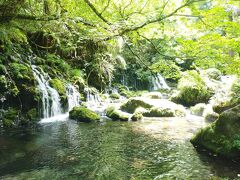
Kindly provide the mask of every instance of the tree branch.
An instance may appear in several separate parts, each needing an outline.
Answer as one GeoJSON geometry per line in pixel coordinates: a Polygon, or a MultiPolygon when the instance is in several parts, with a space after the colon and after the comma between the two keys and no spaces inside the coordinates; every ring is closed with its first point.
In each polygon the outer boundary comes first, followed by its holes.
{"type": "Polygon", "coordinates": [[[111,1],[112,0],[108,0],[107,4],[101,12],[100,15],[102,15],[109,6],[111,1]]]}
{"type": "Polygon", "coordinates": [[[135,31],[144,27],[150,24],[157,23],[155,22],[160,22],[174,15],[180,10],[188,6],[193,3],[198,2],[205,1],[207,0],[188,0],[188,1],[167,15],[158,17],[158,18],[153,19],[149,20],[146,21],[141,24],[140,24],[136,26],[126,28],[118,32],[118,34],[113,35],[100,40],[98,41],[107,41],[118,36],[121,36],[129,32],[134,31],[135,31]]]}
{"type": "Polygon", "coordinates": [[[111,25],[111,23],[103,17],[101,13],[98,12],[98,11],[94,6],[89,0],[84,0],[85,2],[92,10],[100,19],[106,23],[106,24],[111,25]]]}

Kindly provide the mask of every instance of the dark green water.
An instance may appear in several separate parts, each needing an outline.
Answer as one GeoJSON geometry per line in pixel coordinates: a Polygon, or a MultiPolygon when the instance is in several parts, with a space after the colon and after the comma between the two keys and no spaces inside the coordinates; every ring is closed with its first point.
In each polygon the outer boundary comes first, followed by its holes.
{"type": "Polygon", "coordinates": [[[166,121],[159,121],[133,122],[125,123],[108,121],[99,123],[91,124],[78,123],[71,121],[43,124],[36,128],[32,129],[7,132],[2,133],[0,137],[0,179],[45,179],[49,180],[56,179],[102,179],[106,180],[123,179],[180,179],[208,179],[215,178],[219,179],[225,177],[230,179],[237,178],[238,173],[240,173],[240,164],[218,158],[219,157],[210,156],[206,153],[197,153],[189,142],[189,138],[201,125],[191,124],[191,122],[185,121],[183,127],[174,124],[175,121],[166,121]]]}

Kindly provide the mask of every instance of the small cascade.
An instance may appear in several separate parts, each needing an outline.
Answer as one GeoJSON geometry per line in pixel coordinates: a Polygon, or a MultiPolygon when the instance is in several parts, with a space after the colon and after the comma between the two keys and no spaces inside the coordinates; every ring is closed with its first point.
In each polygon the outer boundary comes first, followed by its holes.
{"type": "Polygon", "coordinates": [[[98,92],[95,92],[97,91],[91,88],[85,88],[85,91],[84,89],[86,96],[86,102],[87,108],[88,108],[100,114],[100,115],[104,115],[104,110],[105,110],[108,103],[103,101],[103,100],[100,96],[98,92]]]}
{"type": "Polygon", "coordinates": [[[80,94],[74,86],[70,84],[68,84],[67,87],[67,91],[66,91],[68,99],[68,111],[71,111],[73,107],[78,106],[80,103],[80,98],[81,98],[80,94]]]}
{"type": "Polygon", "coordinates": [[[59,115],[63,112],[62,111],[60,100],[60,97],[57,91],[51,87],[50,88],[49,81],[51,79],[48,74],[43,72],[40,68],[38,68],[34,65],[32,65],[32,69],[36,80],[37,80],[38,84],[38,87],[40,91],[42,96],[41,98],[42,104],[40,112],[42,118],[44,118],[44,119],[59,115]]]}
{"type": "Polygon", "coordinates": [[[162,76],[162,75],[158,73],[155,77],[152,77],[151,82],[152,80],[152,85],[151,90],[154,91],[161,89],[165,89],[169,90],[171,89],[167,84],[165,80],[162,76]]]}

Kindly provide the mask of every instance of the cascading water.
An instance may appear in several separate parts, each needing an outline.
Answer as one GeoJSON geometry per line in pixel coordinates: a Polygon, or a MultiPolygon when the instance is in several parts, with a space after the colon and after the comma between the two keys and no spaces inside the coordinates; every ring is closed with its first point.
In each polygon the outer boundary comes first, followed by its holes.
{"type": "Polygon", "coordinates": [[[162,76],[162,75],[158,73],[156,76],[152,77],[151,82],[152,80],[152,86],[151,90],[154,91],[161,89],[165,89],[169,90],[171,89],[167,84],[165,80],[162,76]]]}
{"type": "Polygon", "coordinates": [[[76,88],[72,85],[68,84],[66,88],[66,93],[68,100],[68,108],[67,113],[64,114],[62,108],[60,101],[60,97],[58,93],[54,88],[50,87],[49,82],[51,79],[47,73],[44,73],[42,69],[34,65],[32,65],[32,69],[35,77],[38,83],[38,87],[41,93],[41,102],[42,102],[40,111],[40,115],[43,119],[40,121],[43,123],[57,121],[65,120],[68,118],[69,114],[68,112],[74,107],[79,105],[80,101],[80,95],[76,88]]]}
{"type": "Polygon", "coordinates": [[[80,98],[81,98],[80,94],[74,86],[70,84],[68,84],[67,87],[67,91],[66,91],[68,99],[68,111],[71,111],[73,107],[78,106],[80,103],[80,98]]]}
{"type": "Polygon", "coordinates": [[[40,113],[41,113],[41,117],[45,119],[48,118],[58,115],[62,113],[62,110],[60,101],[60,97],[57,91],[51,87],[50,86],[48,81],[51,79],[48,74],[44,73],[41,69],[36,67],[37,66],[32,65],[32,69],[35,77],[38,83],[38,87],[41,93],[42,99],[42,105],[40,113]]]}

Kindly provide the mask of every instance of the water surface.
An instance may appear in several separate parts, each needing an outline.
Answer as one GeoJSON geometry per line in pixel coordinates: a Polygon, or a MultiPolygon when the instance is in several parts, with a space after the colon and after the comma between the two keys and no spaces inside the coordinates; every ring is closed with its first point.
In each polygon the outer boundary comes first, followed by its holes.
{"type": "Polygon", "coordinates": [[[36,128],[3,132],[0,137],[0,179],[69,179],[105,179],[109,180],[120,179],[124,180],[131,179],[198,179],[227,178],[232,179],[237,178],[240,168],[240,164],[236,162],[228,161],[207,153],[198,153],[190,143],[189,139],[197,129],[206,125],[203,120],[199,119],[192,120],[173,118],[166,118],[155,120],[146,120],[143,122],[118,122],[104,121],[100,123],[85,124],[72,121],[67,121],[41,124],[36,128]]]}

